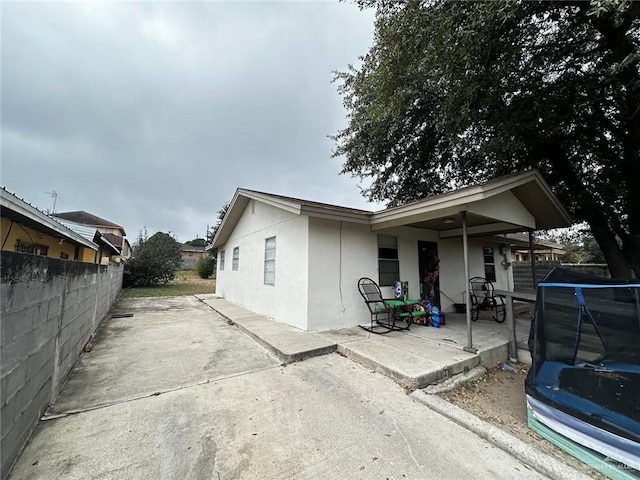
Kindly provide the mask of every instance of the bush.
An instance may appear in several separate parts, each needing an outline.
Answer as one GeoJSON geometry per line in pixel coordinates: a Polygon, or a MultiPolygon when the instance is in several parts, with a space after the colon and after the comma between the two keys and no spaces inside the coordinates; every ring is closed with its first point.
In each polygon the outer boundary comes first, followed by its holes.
{"type": "Polygon", "coordinates": [[[216,266],[216,259],[210,255],[204,255],[198,259],[196,266],[196,270],[199,276],[204,279],[209,278],[215,272],[216,266]]]}
{"type": "Polygon", "coordinates": [[[154,286],[162,283],[167,284],[175,277],[175,273],[181,264],[180,244],[170,234],[158,232],[147,239],[140,237],[134,251],[134,255],[125,265],[123,283],[124,287],[154,286]]]}

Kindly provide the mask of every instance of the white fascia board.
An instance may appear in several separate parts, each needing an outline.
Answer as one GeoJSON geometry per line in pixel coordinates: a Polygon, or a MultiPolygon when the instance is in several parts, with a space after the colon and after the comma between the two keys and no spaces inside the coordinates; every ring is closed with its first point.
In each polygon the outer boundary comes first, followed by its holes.
{"type": "Polygon", "coordinates": [[[363,213],[347,212],[337,211],[333,209],[306,205],[301,206],[300,213],[313,217],[339,221],[344,221],[352,223],[365,224],[370,224],[370,215],[363,213]]]}
{"type": "Polygon", "coordinates": [[[17,197],[0,188],[0,204],[2,207],[15,212],[22,216],[51,230],[65,238],[79,244],[97,251],[99,247],[94,243],[88,240],[79,234],[71,230],[17,197]]]}
{"type": "Polygon", "coordinates": [[[277,208],[296,214],[300,214],[301,208],[301,203],[293,202],[274,196],[246,190],[239,188],[237,194],[244,196],[251,199],[256,200],[277,208]]]}

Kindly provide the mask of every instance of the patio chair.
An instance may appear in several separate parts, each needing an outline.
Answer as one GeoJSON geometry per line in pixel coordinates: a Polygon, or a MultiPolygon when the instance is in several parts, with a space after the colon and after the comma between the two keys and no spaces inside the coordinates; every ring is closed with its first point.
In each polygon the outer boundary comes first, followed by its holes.
{"type": "Polygon", "coordinates": [[[416,300],[412,300],[384,299],[377,283],[370,278],[365,277],[358,279],[358,289],[365,302],[370,313],[370,320],[369,324],[362,324],[360,327],[372,333],[383,334],[399,330],[408,330],[416,317],[426,316],[428,314],[423,310],[414,310],[414,306],[420,302],[416,300]]]}
{"type": "Polygon", "coordinates": [[[471,299],[471,321],[477,321],[479,317],[480,311],[489,311],[492,319],[499,323],[504,323],[506,316],[505,302],[503,297],[494,295],[494,288],[493,283],[482,277],[474,277],[469,280],[469,291],[471,299]]]}

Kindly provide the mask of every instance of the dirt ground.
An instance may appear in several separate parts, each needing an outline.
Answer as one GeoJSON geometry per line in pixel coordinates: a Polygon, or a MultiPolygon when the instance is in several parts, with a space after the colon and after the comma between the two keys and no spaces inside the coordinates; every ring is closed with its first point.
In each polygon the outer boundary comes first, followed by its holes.
{"type": "Polygon", "coordinates": [[[211,291],[215,291],[215,285],[216,281],[213,277],[205,279],[200,278],[195,270],[182,270],[177,272],[174,280],[170,283],[175,284],[180,284],[203,285],[208,285],[212,286],[213,290],[211,291]]]}
{"type": "Polygon", "coordinates": [[[441,397],[463,409],[509,433],[549,455],[595,479],[606,479],[606,477],[563,451],[528,428],[524,384],[529,365],[521,364],[512,364],[516,369],[516,373],[504,370],[498,365],[488,370],[487,374],[478,380],[466,383],[451,392],[445,393],[441,397]]]}

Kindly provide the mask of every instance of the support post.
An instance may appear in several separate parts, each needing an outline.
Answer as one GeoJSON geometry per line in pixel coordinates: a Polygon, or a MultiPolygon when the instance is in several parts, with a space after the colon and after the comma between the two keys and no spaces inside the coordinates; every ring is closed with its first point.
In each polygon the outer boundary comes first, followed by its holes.
{"type": "Polygon", "coordinates": [[[533,230],[528,228],[529,247],[531,262],[532,274],[533,286],[534,292],[537,291],[537,280],[536,275],[535,258],[533,242],[533,230]]]}
{"type": "Polygon", "coordinates": [[[508,332],[508,354],[510,361],[517,362],[518,360],[518,348],[517,343],[515,322],[514,313],[514,300],[512,295],[506,295],[505,302],[507,328],[508,332]]]}
{"type": "Polygon", "coordinates": [[[469,290],[469,281],[470,277],[469,270],[468,240],[467,223],[467,211],[461,212],[462,219],[463,241],[464,275],[465,273],[465,297],[466,311],[467,333],[467,344],[462,350],[473,353],[477,353],[477,350],[473,347],[472,338],[471,313],[471,304],[469,290]]]}

